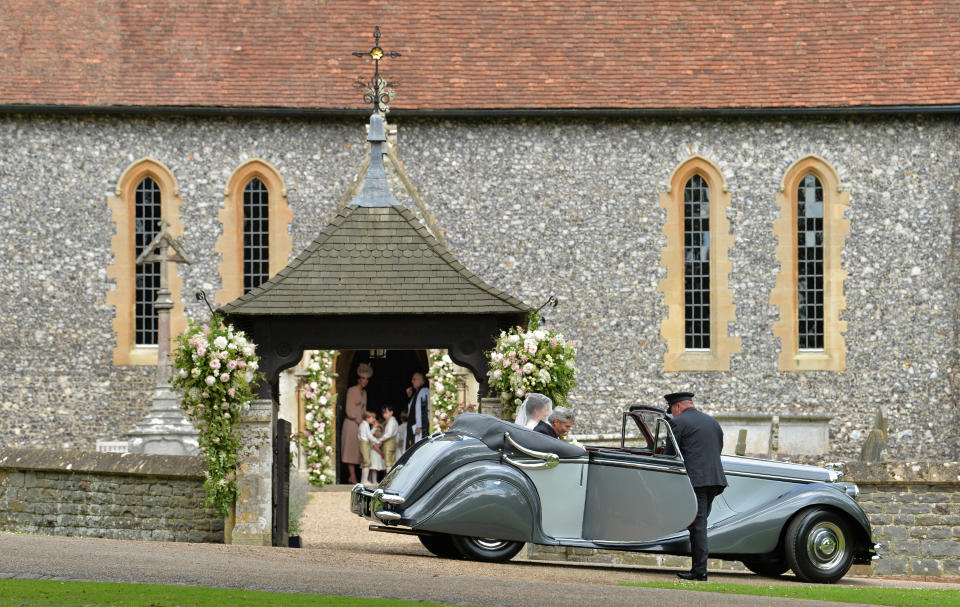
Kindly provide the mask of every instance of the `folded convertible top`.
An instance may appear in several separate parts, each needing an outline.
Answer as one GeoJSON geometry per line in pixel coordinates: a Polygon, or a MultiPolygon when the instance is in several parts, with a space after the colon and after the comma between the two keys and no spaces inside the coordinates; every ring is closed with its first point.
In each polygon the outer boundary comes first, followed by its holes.
{"type": "Polygon", "coordinates": [[[562,458],[573,458],[585,456],[587,452],[582,448],[563,441],[486,414],[462,413],[452,424],[449,431],[473,437],[480,440],[493,450],[513,450],[509,445],[504,446],[504,433],[509,432],[511,439],[527,449],[555,454],[562,458]]]}

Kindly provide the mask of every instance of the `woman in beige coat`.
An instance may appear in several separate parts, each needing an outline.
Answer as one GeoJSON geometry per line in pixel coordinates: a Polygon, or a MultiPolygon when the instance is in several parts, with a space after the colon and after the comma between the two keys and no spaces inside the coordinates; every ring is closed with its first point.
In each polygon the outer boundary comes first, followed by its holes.
{"type": "Polygon", "coordinates": [[[344,409],[345,418],[341,432],[342,441],[341,456],[341,461],[347,465],[348,473],[348,482],[355,485],[358,481],[358,466],[361,461],[358,433],[359,425],[363,421],[362,416],[367,407],[367,394],[365,388],[373,374],[373,368],[368,363],[360,363],[357,370],[358,379],[356,384],[347,390],[344,409]]]}

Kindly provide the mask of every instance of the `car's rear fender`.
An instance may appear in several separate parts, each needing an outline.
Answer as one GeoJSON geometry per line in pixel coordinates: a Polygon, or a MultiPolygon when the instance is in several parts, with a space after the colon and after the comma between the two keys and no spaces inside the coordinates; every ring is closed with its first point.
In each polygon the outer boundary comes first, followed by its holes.
{"type": "Polygon", "coordinates": [[[399,522],[417,530],[502,540],[527,541],[542,537],[539,524],[540,514],[539,497],[531,481],[520,471],[497,462],[477,461],[465,465],[451,472],[418,499],[403,510],[403,519],[399,522]]]}
{"type": "Polygon", "coordinates": [[[443,435],[436,435],[419,442],[406,452],[378,486],[386,493],[399,496],[408,504],[414,504],[430,489],[453,471],[471,462],[480,460],[499,461],[500,454],[490,449],[480,441],[474,438],[460,436],[453,433],[447,433],[443,435]]]}
{"type": "Polygon", "coordinates": [[[813,507],[823,507],[838,512],[847,520],[854,535],[855,551],[858,561],[868,557],[867,553],[872,545],[870,524],[864,512],[852,498],[840,490],[825,484],[813,483],[797,488],[754,510],[733,516],[720,522],[708,531],[711,555],[738,555],[775,553],[780,547],[783,531],[791,519],[799,513],[813,507]]]}

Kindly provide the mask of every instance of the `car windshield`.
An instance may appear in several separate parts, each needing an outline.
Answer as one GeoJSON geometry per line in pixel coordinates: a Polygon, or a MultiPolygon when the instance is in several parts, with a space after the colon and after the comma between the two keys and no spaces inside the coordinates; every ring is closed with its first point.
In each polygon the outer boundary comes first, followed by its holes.
{"type": "Polygon", "coordinates": [[[651,429],[656,427],[656,413],[649,411],[634,411],[624,414],[623,441],[623,447],[627,449],[652,452],[653,448],[652,442],[653,436],[651,429]]]}
{"type": "Polygon", "coordinates": [[[662,413],[658,411],[637,408],[623,414],[623,448],[631,451],[672,456],[676,453],[669,434],[669,429],[662,413]]]}

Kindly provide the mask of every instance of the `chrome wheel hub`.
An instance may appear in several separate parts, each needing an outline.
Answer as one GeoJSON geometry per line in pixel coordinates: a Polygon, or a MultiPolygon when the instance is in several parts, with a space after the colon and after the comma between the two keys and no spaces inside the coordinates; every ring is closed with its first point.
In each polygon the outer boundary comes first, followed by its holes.
{"type": "Polygon", "coordinates": [[[474,543],[479,547],[486,550],[499,550],[505,547],[509,543],[506,541],[484,538],[471,538],[474,543]]]}
{"type": "Polygon", "coordinates": [[[843,532],[834,522],[820,522],[809,533],[806,545],[807,553],[811,563],[820,570],[830,570],[844,559],[846,551],[845,540],[843,532]]]}

